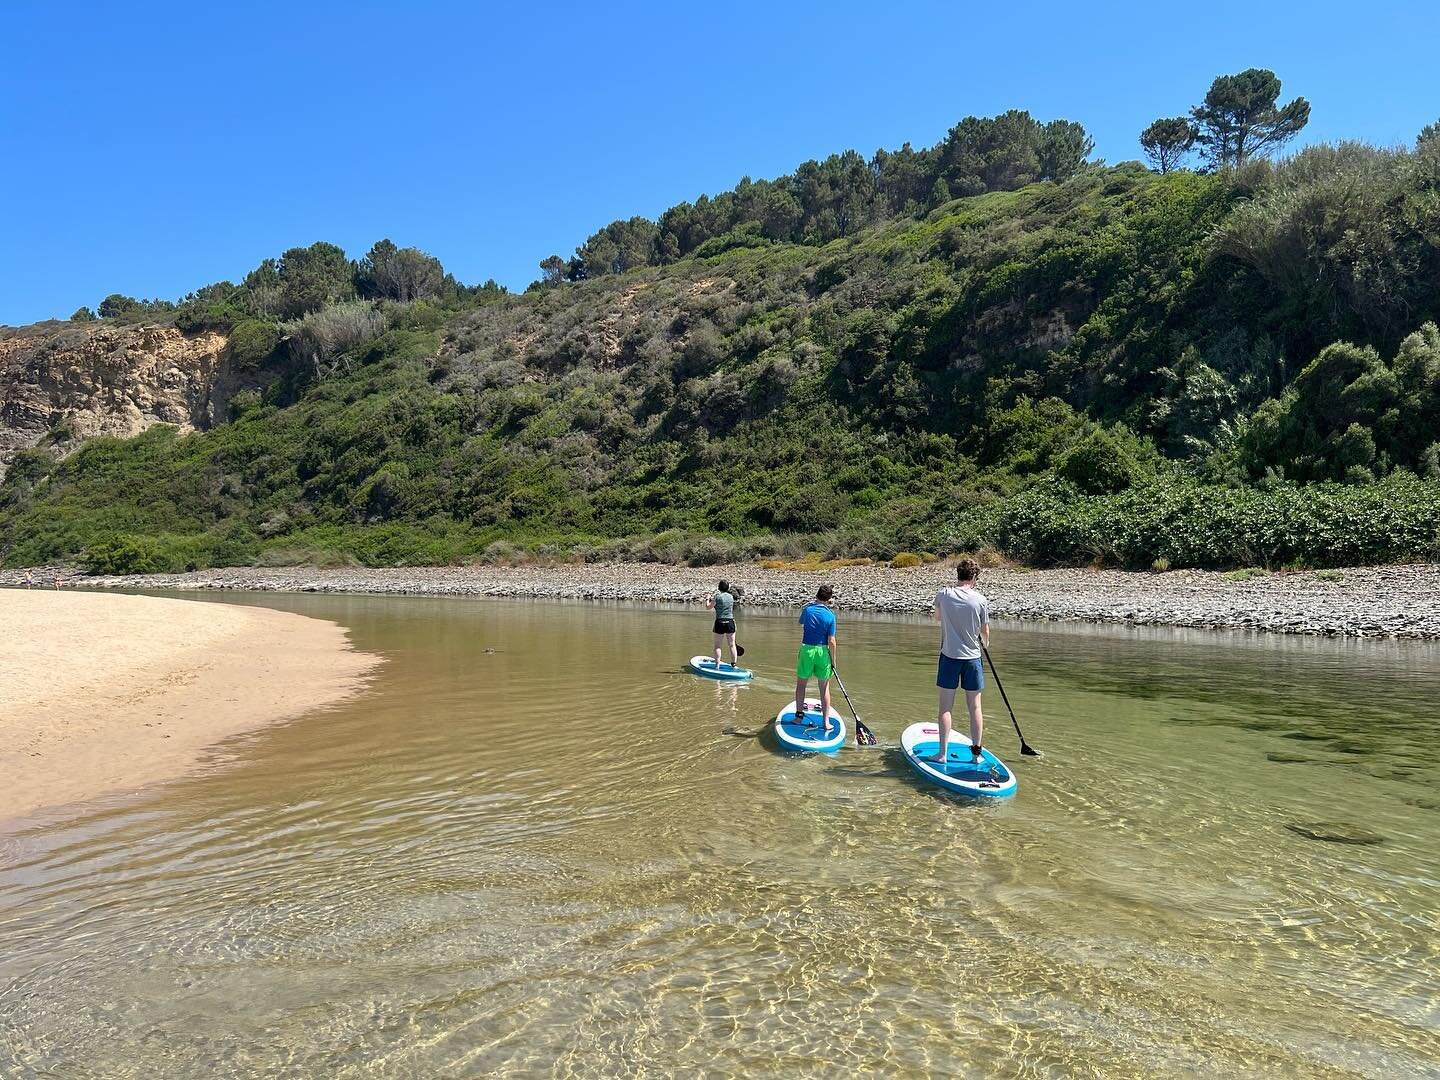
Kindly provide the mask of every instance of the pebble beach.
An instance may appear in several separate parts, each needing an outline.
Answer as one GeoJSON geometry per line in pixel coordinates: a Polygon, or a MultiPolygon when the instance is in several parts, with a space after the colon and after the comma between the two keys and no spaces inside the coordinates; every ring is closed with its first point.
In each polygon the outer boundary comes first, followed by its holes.
{"type": "MultiPolygon", "coordinates": [[[[1000,568],[983,570],[980,584],[996,618],[1182,627],[1355,638],[1440,639],[1440,565],[1429,563],[1331,570],[1238,575],[1192,570],[1151,573],[1066,568],[1038,570],[1000,568]]],[[[954,581],[954,567],[942,562],[901,569],[879,564],[810,570],[764,569],[752,564],[696,568],[655,564],[581,564],[391,568],[227,568],[168,575],[87,576],[61,571],[64,586],[101,589],[224,590],[374,594],[552,598],[588,601],[698,602],[710,594],[717,579],[724,578],[741,586],[743,606],[793,607],[812,597],[819,583],[828,582],[836,589],[835,606],[841,610],[925,614],[938,588],[954,581]]],[[[25,571],[0,571],[0,585],[23,583],[25,571]]],[[[37,586],[52,587],[53,569],[34,571],[37,586]]]]}

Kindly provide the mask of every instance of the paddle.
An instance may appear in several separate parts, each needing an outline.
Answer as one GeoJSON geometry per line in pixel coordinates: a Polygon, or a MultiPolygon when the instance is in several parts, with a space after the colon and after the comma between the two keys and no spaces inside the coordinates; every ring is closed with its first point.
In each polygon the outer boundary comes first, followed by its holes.
{"type": "Polygon", "coordinates": [[[1035,750],[1026,742],[997,671],[987,648],[982,643],[982,648],[985,658],[989,662],[992,674],[1000,691],[1002,698],[1008,710],[1020,741],[1022,756],[1040,756],[1039,752],[1035,750]]]}
{"type": "Polygon", "coordinates": [[[863,746],[873,746],[877,744],[877,740],[872,731],[860,720],[846,689],[838,674],[832,667],[832,672],[852,713],[855,725],[856,744],[863,746]]]}

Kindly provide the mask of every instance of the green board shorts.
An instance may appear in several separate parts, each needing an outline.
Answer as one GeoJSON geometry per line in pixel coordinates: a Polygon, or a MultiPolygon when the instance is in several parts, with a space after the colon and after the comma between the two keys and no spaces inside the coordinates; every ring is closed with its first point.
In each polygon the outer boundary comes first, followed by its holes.
{"type": "Polygon", "coordinates": [[[796,674],[798,678],[807,679],[813,677],[823,680],[827,680],[832,677],[833,671],[831,657],[828,647],[824,645],[801,645],[798,653],[796,674]]]}

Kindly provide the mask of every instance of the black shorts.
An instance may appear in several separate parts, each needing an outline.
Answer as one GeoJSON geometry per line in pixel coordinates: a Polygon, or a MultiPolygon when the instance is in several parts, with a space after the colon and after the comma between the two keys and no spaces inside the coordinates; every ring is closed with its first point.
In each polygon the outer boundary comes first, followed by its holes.
{"type": "Polygon", "coordinates": [[[734,634],[736,631],[736,625],[733,619],[715,619],[713,627],[713,633],[718,634],[734,634]]]}

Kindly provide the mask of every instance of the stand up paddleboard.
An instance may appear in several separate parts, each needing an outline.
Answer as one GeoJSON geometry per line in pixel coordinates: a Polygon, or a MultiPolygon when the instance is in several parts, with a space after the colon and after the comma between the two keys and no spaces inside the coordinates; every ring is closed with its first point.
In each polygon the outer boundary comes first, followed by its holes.
{"type": "Polygon", "coordinates": [[[846,737],[845,724],[840,714],[831,707],[828,725],[823,723],[820,708],[820,702],[816,699],[806,699],[806,712],[798,718],[793,700],[782,709],[775,719],[773,726],[776,737],[782,749],[791,752],[810,752],[835,753],[844,745],[846,737]]]}
{"type": "Polygon", "coordinates": [[[902,734],[901,745],[906,760],[924,779],[953,793],[975,797],[997,798],[1013,795],[1019,786],[1016,777],[989,749],[982,749],[982,759],[977,762],[972,758],[970,738],[953,729],[947,749],[947,762],[921,761],[921,758],[935,756],[939,748],[939,728],[935,722],[911,724],[902,734]]]}
{"type": "Polygon", "coordinates": [[[717,665],[712,656],[696,655],[691,658],[688,665],[692,672],[703,677],[724,681],[742,681],[751,679],[754,675],[751,670],[723,662],[717,665]]]}

